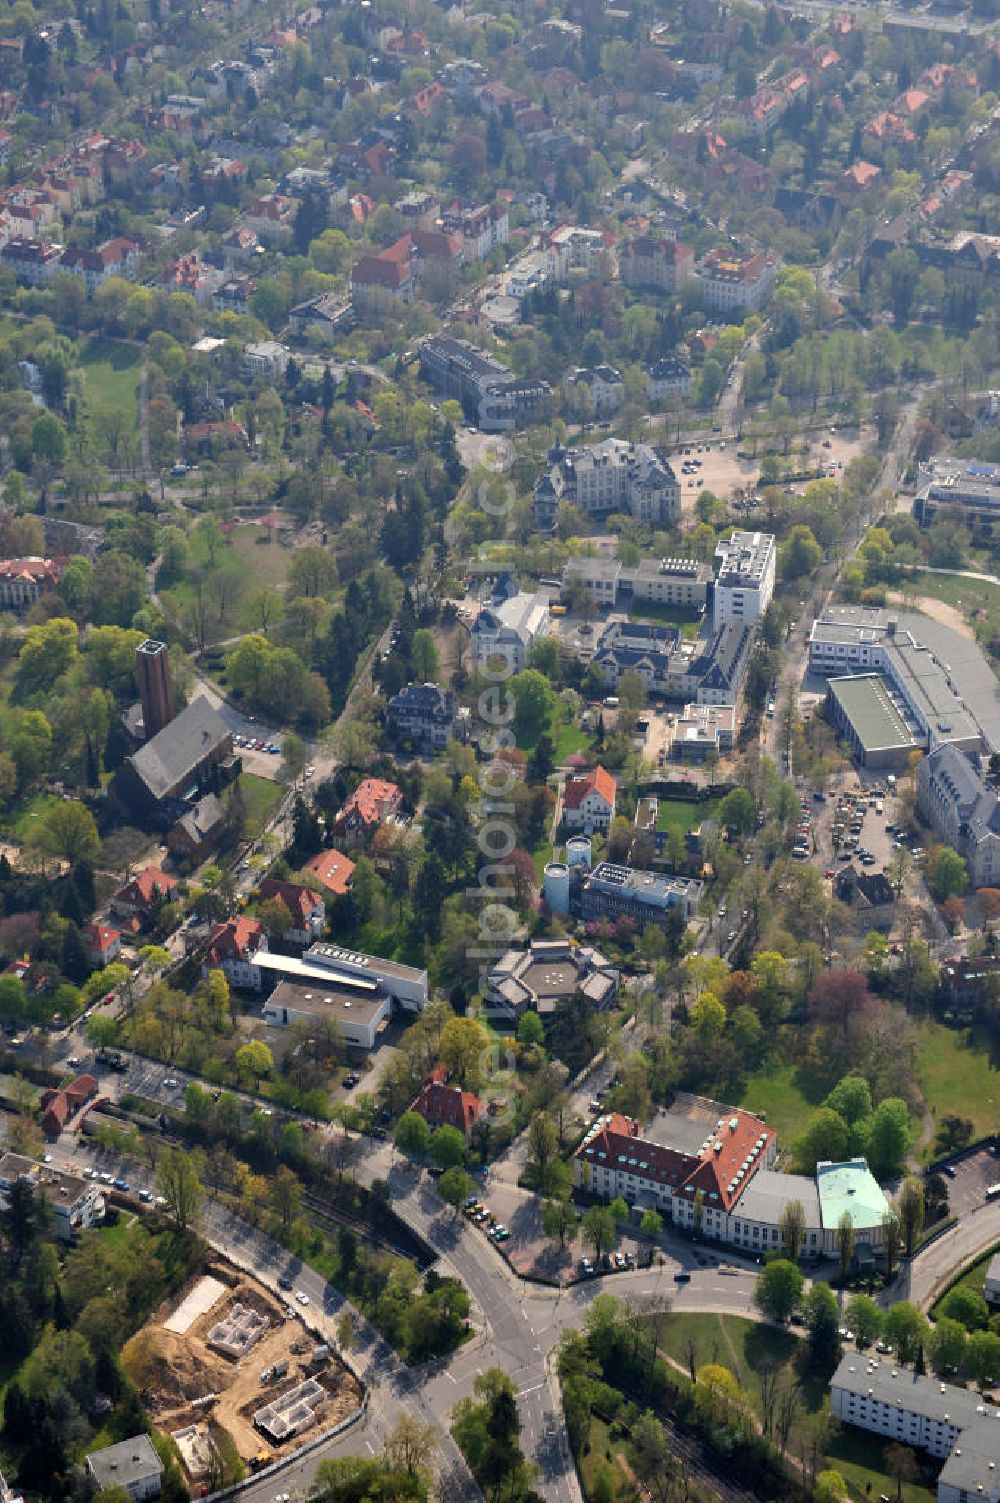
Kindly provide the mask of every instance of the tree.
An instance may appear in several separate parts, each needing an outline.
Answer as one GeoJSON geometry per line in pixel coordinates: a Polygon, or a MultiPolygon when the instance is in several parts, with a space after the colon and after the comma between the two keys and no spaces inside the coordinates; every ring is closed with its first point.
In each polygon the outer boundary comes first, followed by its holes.
{"type": "Polygon", "coordinates": [[[457,1211],[474,1191],[474,1183],[466,1171],[458,1165],[452,1165],[442,1174],[438,1183],[438,1190],[443,1200],[457,1211]]]}
{"type": "Polygon", "coordinates": [[[858,1294],[849,1301],[845,1309],[845,1321],[848,1328],[853,1331],[860,1346],[866,1346],[876,1341],[881,1333],[883,1325],[883,1315],[877,1303],[870,1295],[858,1294]]]}
{"type": "Polygon", "coordinates": [[[981,1389],[1000,1381],[1000,1336],[990,1331],[975,1331],[968,1338],[965,1351],[965,1365],[968,1375],[981,1389]]]}
{"type": "Polygon", "coordinates": [[[822,550],[809,526],[800,524],[792,528],[785,543],[779,552],[779,565],[782,576],[789,580],[798,579],[814,573],[822,561],[822,550]]]}
{"type": "Polygon", "coordinates": [[[805,1278],[796,1264],[786,1259],[777,1259],[764,1266],[759,1275],[754,1288],[753,1301],[765,1316],[776,1321],[785,1322],[800,1305],[805,1278]]]}
{"type": "Polygon", "coordinates": [[[933,850],[927,862],[926,869],[927,883],[932,895],[939,903],[944,903],[950,896],[961,896],[968,888],[968,870],[965,862],[952,848],[942,845],[933,850]]]}
{"type": "Polygon", "coordinates": [[[850,1495],[846,1482],[842,1474],[834,1469],[827,1469],[818,1474],[813,1489],[813,1497],[814,1503],[845,1503],[850,1495]]]}
{"type": "Polygon", "coordinates": [[[93,862],[100,850],[100,837],[92,814],[84,805],[74,800],[60,800],[49,805],[35,826],[34,841],[43,852],[54,857],[63,857],[73,867],[84,861],[93,862]]]}
{"type": "Polygon", "coordinates": [[[288,598],[325,596],[335,591],[339,582],[339,573],[335,556],[333,552],[317,544],[308,544],[294,553],[288,571],[288,598]]]}
{"type": "Polygon", "coordinates": [[[940,1377],[955,1371],[962,1365],[966,1351],[967,1335],[965,1328],[957,1321],[943,1316],[937,1321],[930,1334],[928,1346],[928,1354],[934,1373],[940,1377]]]}
{"type": "Polygon", "coordinates": [[[555,696],[547,678],[535,668],[528,668],[514,675],[509,682],[510,698],[515,707],[515,726],[519,741],[534,742],[547,729],[555,706],[555,696]]]}
{"type": "Polygon", "coordinates": [[[837,1112],[850,1127],[871,1115],[873,1110],[870,1086],[864,1077],[856,1074],[850,1074],[843,1077],[829,1094],[823,1104],[828,1108],[837,1112]]]}
{"type": "Polygon", "coordinates": [[[544,1026],[537,1012],[529,1009],[522,1016],[519,1022],[517,1032],[517,1042],[523,1046],[534,1046],[544,1044],[544,1026]]]}
{"type": "Polygon", "coordinates": [[[445,1123],[433,1131],[430,1140],[430,1155],[441,1168],[461,1167],[465,1162],[466,1154],[466,1141],[460,1130],[445,1123]]]}
{"type": "Polygon", "coordinates": [[[886,1259],[887,1277],[891,1279],[898,1260],[901,1244],[901,1234],[899,1216],[895,1208],[890,1206],[882,1216],[881,1224],[883,1243],[886,1259]]]}
{"type": "Polygon", "coordinates": [[[614,1243],[615,1231],[615,1223],[610,1211],[607,1207],[596,1205],[589,1208],[584,1214],[582,1222],[582,1232],[585,1243],[593,1248],[596,1257],[600,1258],[603,1253],[610,1251],[614,1243]]]}
{"type": "Polygon", "coordinates": [[[237,1071],[241,1079],[252,1083],[255,1089],[259,1087],[260,1081],[264,1076],[270,1074],[273,1068],[273,1057],[269,1046],[261,1040],[252,1040],[236,1049],[234,1060],[237,1071]]]}
{"type": "Polygon", "coordinates": [[[640,1224],[642,1232],[653,1239],[657,1239],[661,1236],[663,1228],[663,1217],[654,1209],[650,1208],[643,1213],[640,1224]]]}
{"type": "Polygon", "coordinates": [[[548,1169],[558,1151],[558,1134],[552,1118],[545,1112],[536,1112],[529,1123],[527,1134],[528,1163],[534,1174],[537,1188],[544,1193],[547,1185],[548,1169]]]}
{"type": "Polygon", "coordinates": [[[850,1210],[845,1209],[838,1221],[836,1231],[839,1263],[842,1278],[846,1276],[854,1256],[856,1237],[853,1218],[850,1210]]]}
{"type": "Polygon", "coordinates": [[[676,1480],[673,1474],[674,1460],[663,1425],[652,1412],[648,1411],[639,1417],[632,1429],[632,1458],[635,1471],[647,1496],[655,1503],[667,1503],[674,1495],[676,1480]]]}
{"type": "Polygon", "coordinates": [[[825,1378],[832,1374],[840,1358],[841,1350],[838,1326],[838,1309],[836,1297],[828,1284],[820,1282],[813,1285],[803,1302],[803,1311],[808,1333],[811,1368],[825,1378]]]}
{"type": "Polygon", "coordinates": [[[879,1104],[873,1117],[868,1147],[868,1157],[873,1174],[881,1180],[891,1179],[898,1175],[904,1164],[910,1140],[909,1111],[905,1101],[899,1098],[887,1098],[879,1104]]]}
{"type": "Polygon", "coordinates": [[[886,1315],[883,1328],[883,1338],[893,1349],[901,1362],[908,1363],[915,1361],[919,1350],[926,1347],[929,1334],[929,1325],[922,1313],[910,1301],[899,1301],[890,1308],[886,1315]]]}
{"type": "Polygon", "coordinates": [[[904,1250],[907,1257],[912,1256],[924,1225],[925,1211],[925,1200],[923,1184],[919,1178],[912,1175],[903,1180],[896,1201],[904,1250]]]}
{"type": "Polygon", "coordinates": [[[960,1322],[968,1332],[985,1328],[989,1317],[989,1311],[984,1298],[979,1292],[963,1285],[959,1285],[947,1294],[941,1304],[941,1316],[960,1322]]]}
{"type": "Polygon", "coordinates": [[[425,1119],[416,1112],[406,1111],[400,1118],[395,1131],[394,1140],[395,1146],[402,1152],[412,1157],[425,1157],[430,1145],[430,1129],[425,1119]]]}
{"type": "Polygon", "coordinates": [[[271,942],[281,938],[294,926],[291,912],[282,898],[278,896],[260,900],[256,906],[256,916],[271,942]]]}
{"type": "Polygon", "coordinates": [[[542,1224],[545,1235],[552,1240],[557,1241],[561,1249],[574,1240],[579,1229],[577,1213],[568,1199],[553,1199],[544,1201],[542,1212],[542,1224]]]}
{"type": "Polygon", "coordinates": [[[800,1169],[806,1173],[814,1173],[817,1162],[824,1160],[836,1163],[845,1159],[849,1148],[850,1133],[847,1125],[839,1114],[827,1107],[822,1107],[817,1110],[806,1131],[795,1143],[795,1156],[800,1169]]]}
{"type": "Polygon", "coordinates": [[[434,1426],[422,1424],[415,1416],[403,1413],[396,1421],[385,1443],[385,1460],[392,1470],[405,1473],[410,1477],[427,1474],[438,1443],[438,1432],[434,1426]]]}
{"type": "Polygon", "coordinates": [[[804,1207],[797,1198],[786,1203],[779,1218],[779,1227],[784,1247],[790,1261],[797,1263],[806,1233],[806,1219],[804,1207]]]}
{"type": "Polygon", "coordinates": [[[203,1189],[200,1176],[202,1164],[201,1153],[167,1147],[161,1150],[156,1173],[157,1192],[165,1199],[167,1209],[182,1234],[196,1223],[203,1199],[203,1189]]]}
{"type": "Polygon", "coordinates": [[[287,1235],[290,1227],[301,1213],[303,1201],[302,1187],[297,1177],[290,1168],[283,1164],[279,1165],[271,1182],[270,1195],[271,1206],[280,1221],[283,1232],[287,1235]]]}
{"type": "Polygon", "coordinates": [[[490,1037],[483,1025],[473,1017],[450,1017],[442,1030],[438,1046],[438,1056],[448,1071],[463,1088],[474,1090],[480,1082],[484,1064],[490,1057],[490,1037]]]}
{"type": "Polygon", "coordinates": [[[309,760],[309,753],[308,746],[302,738],[293,733],[289,733],[284,736],[282,743],[282,762],[289,781],[294,782],[303,772],[309,760]]]}
{"type": "Polygon", "coordinates": [[[896,1503],[902,1503],[903,1495],[903,1484],[915,1482],[919,1476],[919,1468],[914,1453],[910,1448],[893,1442],[884,1451],[886,1470],[896,1481],[896,1503]]]}
{"type": "Polygon", "coordinates": [[[735,831],[740,836],[747,836],[754,830],[756,823],[756,809],[751,796],[745,788],[734,788],[721,802],[718,812],[719,823],[727,830],[735,831]]]}

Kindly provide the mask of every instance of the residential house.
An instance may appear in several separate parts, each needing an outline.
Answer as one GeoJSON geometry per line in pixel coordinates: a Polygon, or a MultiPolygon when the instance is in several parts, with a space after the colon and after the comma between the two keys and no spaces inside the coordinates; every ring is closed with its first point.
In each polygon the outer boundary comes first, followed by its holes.
{"type": "Polygon", "coordinates": [[[173,856],[181,860],[200,861],[220,840],[225,828],[225,813],[217,796],[212,792],[198,800],[196,804],[182,815],[167,833],[166,843],[173,856]]]}
{"type": "Polygon", "coordinates": [[[0,251],[0,260],[12,268],[18,281],[30,286],[43,285],[61,268],[63,249],[61,245],[45,242],[32,238],[15,237],[7,240],[0,251]]]}
{"type": "Polygon", "coordinates": [[[433,683],[413,684],[407,685],[388,701],[386,712],[387,730],[401,740],[432,748],[443,748],[453,735],[456,712],[455,695],[433,683]]]}
{"type": "Polygon", "coordinates": [[[445,1125],[454,1127],[468,1137],[475,1124],[486,1112],[486,1103],[473,1093],[447,1084],[444,1068],[439,1065],[432,1073],[408,1109],[423,1117],[432,1129],[445,1125]]]}
{"type": "Polygon", "coordinates": [[[310,872],[317,885],[336,897],[345,896],[350,889],[355,864],[340,852],[334,849],[326,849],[311,857],[305,863],[303,868],[310,872]]]}
{"type": "Polygon", "coordinates": [[[351,844],[366,843],[381,825],[396,814],[402,801],[402,792],[395,783],[375,778],[365,778],[348,798],[337,815],[331,833],[351,844]]]}
{"type": "Polygon", "coordinates": [[[286,906],[291,917],[291,924],[282,937],[289,943],[304,945],[310,944],[322,934],[326,919],[324,900],[319,893],[300,884],[267,877],[261,884],[259,891],[262,901],[278,900],[286,906]]]}
{"type": "Polygon", "coordinates": [[[656,240],[649,237],[639,237],[627,243],[619,253],[619,269],[622,282],[628,287],[649,288],[669,294],[676,293],[683,282],[694,275],[694,253],[691,247],[677,240],[656,240]]]}
{"type": "Polygon", "coordinates": [[[601,419],[620,408],[624,399],[624,385],[621,374],[617,369],[607,364],[602,364],[591,368],[575,367],[566,375],[565,382],[569,395],[581,389],[589,395],[590,411],[595,418],[601,419]]]}
{"type": "Polygon", "coordinates": [[[382,306],[388,301],[412,302],[416,288],[416,280],[412,239],[406,234],[394,244],[376,255],[366,254],[358,258],[351,270],[351,298],[355,307],[369,305],[382,306]]]}
{"type": "Polygon", "coordinates": [[[141,1434],[87,1455],[87,1468],[94,1481],[96,1491],[122,1486],[136,1503],[159,1496],[164,1465],[147,1434],[141,1434]]]}
{"type": "Polygon", "coordinates": [[[773,290],[777,262],[767,252],[741,253],[731,248],[719,248],[709,252],[698,265],[696,272],[705,306],[722,313],[758,311],[764,304],[773,290]]]}
{"type": "Polygon", "coordinates": [[[260,991],[262,984],[262,973],[258,957],[268,952],[268,940],[262,926],[256,919],[241,915],[218,924],[213,929],[201,968],[202,978],[206,979],[212,970],[221,969],[232,986],[247,990],[260,991]]]}
{"type": "Polygon", "coordinates": [[[93,921],[82,928],[81,933],[88,960],[92,967],[102,969],[116,959],[121,949],[121,932],[116,928],[93,921]]]}
{"type": "Polygon", "coordinates": [[[61,264],[63,269],[82,279],[89,297],[111,277],[122,277],[128,280],[135,280],[140,258],[139,246],[129,239],[119,237],[105,242],[94,249],[70,248],[64,252],[61,264]]]}
{"type": "Polygon", "coordinates": [[[244,226],[254,231],[262,243],[269,246],[283,246],[290,242],[295,219],[300,206],[296,199],[276,193],[262,196],[253,201],[242,218],[244,226]]]}
{"type": "Polygon", "coordinates": [[[252,378],[264,381],[272,385],[284,377],[292,352],[288,347],[275,340],[264,340],[248,343],[244,348],[242,363],[245,374],[252,378]]]}
{"type": "Polygon", "coordinates": [[[647,367],[646,393],[651,403],[659,403],[674,396],[684,399],[688,396],[691,386],[691,373],[689,367],[676,356],[660,358],[647,367]]]}
{"type": "Polygon", "coordinates": [[[583,775],[568,778],[564,786],[562,798],[563,820],[568,829],[591,835],[596,832],[607,833],[615,813],[617,787],[615,778],[600,765],[583,775]]]}
{"type": "Polygon", "coordinates": [[[125,927],[136,933],[152,920],[161,905],[169,899],[171,893],[177,885],[177,881],[153,865],[148,865],[125,883],[114,895],[111,901],[111,909],[114,914],[130,922],[125,927]]]}
{"type": "Polygon", "coordinates": [[[896,910],[894,891],[884,872],[870,872],[858,869],[851,862],[838,871],[834,886],[834,890],[837,900],[853,910],[857,916],[859,925],[867,932],[880,930],[888,932],[892,925],[896,910]]]}
{"type": "Polygon", "coordinates": [[[0,607],[10,610],[21,611],[34,604],[42,594],[56,590],[62,578],[63,562],[50,559],[29,557],[0,561],[0,607]]]}

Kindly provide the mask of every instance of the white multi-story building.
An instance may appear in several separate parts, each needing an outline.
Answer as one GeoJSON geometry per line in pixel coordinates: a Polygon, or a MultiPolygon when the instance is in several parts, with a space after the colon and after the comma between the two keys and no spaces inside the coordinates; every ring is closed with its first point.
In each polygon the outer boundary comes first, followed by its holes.
{"type": "Polygon", "coordinates": [[[148,1435],[141,1434],[86,1455],[87,1467],[99,1490],[122,1487],[136,1503],[159,1496],[164,1466],[148,1435]]]}
{"type": "Polygon", "coordinates": [[[606,269],[610,270],[611,256],[604,232],[570,225],[563,225],[543,236],[543,243],[555,280],[564,281],[571,270],[581,270],[590,278],[598,276],[606,269]]]}
{"type": "Polygon", "coordinates": [[[717,571],[713,595],[713,623],[717,628],[730,621],[751,622],[759,620],[765,612],[774,592],[776,565],[776,544],[774,535],[759,532],[735,531],[729,539],[718,542],[715,553],[717,571]]]}
{"type": "Polygon", "coordinates": [[[547,633],[549,621],[549,600],[543,593],[529,594],[520,592],[501,602],[494,601],[483,607],[472,626],[471,635],[476,669],[485,669],[490,662],[504,661],[510,673],[519,672],[527,666],[531,648],[536,640],[547,633]]]}
{"type": "Polygon", "coordinates": [[[770,296],[773,289],[777,264],[773,257],[763,252],[747,255],[728,249],[717,249],[710,252],[697,267],[697,278],[701,285],[702,301],[706,307],[724,313],[756,311],[761,308],[770,296]]]}
{"type": "Polygon", "coordinates": [[[944,1462],[938,1478],[937,1503],[996,1503],[1000,1495],[1000,1411],[972,1389],[966,1389],[914,1372],[889,1357],[850,1352],[843,1357],[831,1381],[831,1416],[909,1449],[919,1449],[944,1462]]]}
{"type": "Polygon", "coordinates": [[[221,969],[232,986],[243,989],[259,991],[263,983],[260,960],[268,951],[267,935],[258,921],[243,914],[217,925],[212,933],[202,965],[202,975],[205,979],[212,969],[221,969]]]}
{"type": "Polygon", "coordinates": [[[244,349],[242,364],[245,374],[251,377],[269,381],[274,381],[284,376],[292,353],[285,345],[273,340],[264,340],[247,344],[244,349]]]}
{"type": "Polygon", "coordinates": [[[650,444],[610,439],[589,447],[566,449],[557,444],[548,454],[548,468],[533,488],[534,521],[538,531],[553,531],[560,503],[575,505],[586,517],[604,517],[615,511],[626,512],[641,521],[655,524],[672,524],[680,518],[680,484],[664,451],[650,444]]]}
{"type": "Polygon", "coordinates": [[[61,1240],[71,1241],[79,1231],[89,1229],[103,1221],[106,1211],[106,1204],[101,1186],[76,1175],[59,1170],[16,1153],[4,1153],[0,1159],[0,1210],[8,1210],[10,1192],[15,1182],[23,1181],[31,1187],[33,1193],[45,1199],[52,1213],[56,1232],[61,1240]]]}
{"type": "Polygon", "coordinates": [[[697,560],[680,558],[644,559],[636,568],[628,568],[615,559],[606,557],[578,557],[569,560],[563,569],[563,586],[571,588],[579,582],[598,606],[613,607],[620,602],[626,607],[632,601],[654,601],[661,604],[685,607],[693,611],[701,611],[706,603],[708,586],[713,577],[711,567],[697,560]]]}

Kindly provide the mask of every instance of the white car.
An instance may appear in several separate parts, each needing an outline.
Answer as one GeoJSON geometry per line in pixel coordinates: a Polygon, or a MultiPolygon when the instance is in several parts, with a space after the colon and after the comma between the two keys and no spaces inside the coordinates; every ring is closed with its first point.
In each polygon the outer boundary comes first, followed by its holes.
{"type": "Polygon", "coordinates": [[[176,1089],[178,1085],[177,1079],[172,1077],[165,1077],[162,1083],[164,1088],[170,1090],[176,1089]]]}
{"type": "Polygon", "coordinates": [[[294,1296],[300,1305],[304,1307],[309,1305],[310,1302],[309,1297],[303,1290],[296,1291],[294,1296]]]}

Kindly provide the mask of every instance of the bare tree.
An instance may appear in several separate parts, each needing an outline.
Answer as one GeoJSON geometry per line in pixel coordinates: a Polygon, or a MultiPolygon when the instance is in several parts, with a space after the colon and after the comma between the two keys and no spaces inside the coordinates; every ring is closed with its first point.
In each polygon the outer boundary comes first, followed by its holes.
{"type": "Polygon", "coordinates": [[[801,1391],[797,1383],[788,1383],[781,1391],[777,1399],[775,1419],[776,1436],[782,1456],[786,1455],[791,1430],[801,1407],[801,1391]]]}

